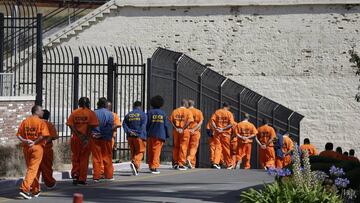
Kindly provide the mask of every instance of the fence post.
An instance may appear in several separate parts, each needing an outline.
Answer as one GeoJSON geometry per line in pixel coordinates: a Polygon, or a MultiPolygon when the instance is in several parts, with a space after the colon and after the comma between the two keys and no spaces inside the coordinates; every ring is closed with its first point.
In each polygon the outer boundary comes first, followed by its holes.
{"type": "Polygon", "coordinates": [[[174,85],[174,89],[173,93],[174,91],[173,100],[173,106],[174,104],[173,108],[177,108],[178,106],[178,97],[177,99],[178,93],[178,64],[176,61],[175,66],[175,72],[174,85]]]}
{"type": "MultiPolygon", "coordinates": [[[[3,73],[4,71],[3,67],[4,51],[4,14],[2,13],[0,13],[0,73],[3,73]]],[[[3,75],[0,75],[0,96],[3,96],[3,75]]]]}
{"type": "Polygon", "coordinates": [[[74,65],[73,72],[74,70],[73,81],[73,94],[74,92],[73,99],[73,109],[77,109],[78,107],[79,91],[79,57],[74,57],[74,65]]]}
{"type": "Polygon", "coordinates": [[[34,102],[38,105],[42,105],[43,77],[43,66],[42,47],[42,14],[37,14],[36,27],[36,102],[34,102]]]}
{"type": "Polygon", "coordinates": [[[241,121],[242,115],[241,117],[242,111],[242,103],[241,98],[242,100],[242,94],[245,90],[247,88],[244,88],[238,95],[238,120],[241,121]]]}
{"type": "MultiPolygon", "coordinates": [[[[272,126],[275,127],[275,110],[281,105],[277,104],[273,109],[272,112],[272,126]]],[[[277,133],[279,133],[278,131],[277,133]]]]}
{"type": "Polygon", "coordinates": [[[291,122],[290,124],[291,120],[291,119],[295,112],[292,112],[288,118],[287,126],[288,124],[287,129],[287,130],[290,136],[291,133],[290,130],[291,132],[291,122]]]}
{"type": "Polygon", "coordinates": [[[222,108],[223,98],[222,100],[222,96],[223,92],[222,94],[222,88],[225,83],[227,79],[226,77],[222,82],[219,87],[219,108],[222,108]]]}
{"type": "Polygon", "coordinates": [[[108,79],[107,84],[107,99],[112,102],[113,102],[113,93],[114,77],[114,59],[113,57],[109,57],[108,60],[108,71],[107,75],[108,79]]]}
{"type": "Polygon", "coordinates": [[[147,87],[146,85],[147,91],[147,107],[146,107],[148,111],[150,108],[150,100],[152,96],[151,93],[151,87],[152,71],[152,65],[151,58],[148,58],[147,61],[147,87]]]}

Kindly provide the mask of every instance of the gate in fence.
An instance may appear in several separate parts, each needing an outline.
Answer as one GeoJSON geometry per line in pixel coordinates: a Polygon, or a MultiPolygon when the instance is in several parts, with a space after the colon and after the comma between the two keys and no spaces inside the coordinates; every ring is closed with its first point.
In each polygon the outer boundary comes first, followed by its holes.
{"type": "MultiPolygon", "coordinates": [[[[208,139],[204,128],[212,114],[216,109],[220,108],[222,103],[226,101],[230,104],[233,113],[236,120],[241,121],[244,112],[250,114],[252,123],[259,127],[263,118],[269,119],[275,127],[279,128],[282,134],[287,130],[295,141],[299,141],[300,129],[300,122],[303,116],[231,80],[208,68],[182,53],[159,48],[148,61],[149,66],[148,71],[148,98],[157,95],[163,96],[165,100],[164,109],[169,115],[174,108],[179,107],[179,101],[184,98],[192,98],[196,102],[196,106],[203,112],[205,120],[202,131],[202,135],[197,156],[198,166],[203,167],[209,166],[209,156],[208,139]]],[[[172,140],[170,138],[166,144],[162,155],[163,159],[171,161],[172,140]]],[[[258,167],[258,158],[257,147],[254,141],[251,163],[253,167],[258,167]]]]}
{"type": "MultiPolygon", "coordinates": [[[[72,110],[77,108],[77,102],[79,98],[85,96],[91,99],[92,109],[95,109],[97,100],[101,97],[105,97],[113,102],[113,111],[117,113],[121,119],[131,110],[133,102],[138,101],[145,101],[145,65],[140,48],[116,47],[110,49],[103,47],[81,47],[75,50],[69,47],[56,47],[54,48],[45,48],[43,52],[42,59],[37,71],[38,77],[37,88],[37,103],[42,105],[52,113],[51,120],[56,126],[62,142],[66,142],[71,135],[70,130],[66,125],[66,121],[72,110]]],[[[125,134],[120,130],[118,130],[115,144],[114,159],[123,159],[129,158],[129,151],[125,134]]]]}

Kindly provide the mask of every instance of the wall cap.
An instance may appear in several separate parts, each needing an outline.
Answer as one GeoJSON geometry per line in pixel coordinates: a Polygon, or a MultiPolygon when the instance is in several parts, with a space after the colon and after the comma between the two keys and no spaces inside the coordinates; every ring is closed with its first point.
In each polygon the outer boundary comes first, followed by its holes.
{"type": "Polygon", "coordinates": [[[32,96],[0,96],[0,102],[9,101],[35,101],[35,96],[31,95],[32,96]]]}
{"type": "Polygon", "coordinates": [[[130,6],[128,7],[175,7],[198,6],[281,6],[302,5],[333,5],[337,4],[341,5],[352,4],[360,4],[360,0],[115,0],[115,5],[122,7],[130,6]]]}

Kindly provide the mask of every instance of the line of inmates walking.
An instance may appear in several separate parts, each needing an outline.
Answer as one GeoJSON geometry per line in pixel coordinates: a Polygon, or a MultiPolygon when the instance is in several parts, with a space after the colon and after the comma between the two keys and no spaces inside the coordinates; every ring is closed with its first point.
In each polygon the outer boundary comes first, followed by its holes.
{"type": "MultiPolygon", "coordinates": [[[[185,170],[194,168],[196,163],[196,157],[201,135],[201,129],[204,119],[202,112],[194,107],[195,101],[183,99],[179,108],[174,109],[169,118],[161,108],[164,104],[164,99],[160,96],[154,96],[150,101],[151,109],[146,113],[141,110],[142,102],[136,101],[133,105],[133,110],[126,115],[122,123],[116,113],[112,112],[112,104],[104,98],[99,98],[95,112],[90,109],[90,100],[85,97],[80,98],[78,104],[79,108],[73,111],[66,121],[72,132],[71,140],[72,164],[71,174],[74,185],[86,185],[90,154],[92,154],[93,172],[93,182],[99,182],[101,178],[109,181],[113,180],[114,170],[112,160],[112,155],[117,129],[122,127],[127,136],[131,157],[130,167],[133,174],[137,176],[146,150],[148,156],[147,160],[151,173],[159,175],[160,155],[164,144],[169,135],[170,126],[173,126],[173,168],[179,170],[185,170]]],[[[274,128],[270,126],[267,119],[263,119],[263,125],[257,128],[250,122],[250,116],[245,113],[242,122],[236,123],[228,103],[223,103],[223,107],[213,114],[206,126],[210,151],[210,159],[212,168],[220,169],[222,164],[228,169],[236,169],[239,163],[246,169],[251,169],[250,163],[253,140],[259,145],[260,163],[262,168],[276,167],[281,168],[291,164],[291,153],[295,150],[295,146],[288,133],[284,135],[277,133],[274,128]]],[[[41,173],[46,186],[50,189],[55,188],[56,182],[52,175],[52,166],[53,160],[52,141],[58,138],[54,125],[48,121],[51,113],[35,105],[32,109],[32,115],[23,121],[18,130],[17,136],[23,144],[23,150],[27,167],[26,176],[20,187],[20,195],[26,199],[39,196],[40,192],[39,178],[41,173]]],[[[307,141],[300,149],[309,151],[310,155],[316,154],[316,149],[307,141]]]]}

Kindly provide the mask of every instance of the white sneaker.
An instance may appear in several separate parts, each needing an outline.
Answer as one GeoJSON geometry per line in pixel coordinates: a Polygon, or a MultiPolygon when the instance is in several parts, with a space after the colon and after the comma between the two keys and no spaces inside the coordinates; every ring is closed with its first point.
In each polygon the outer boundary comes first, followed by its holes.
{"type": "Polygon", "coordinates": [[[192,169],[193,167],[191,163],[191,161],[187,160],[186,159],[186,163],[189,169],[192,169]]]}
{"type": "Polygon", "coordinates": [[[31,194],[23,191],[20,191],[19,194],[21,196],[25,199],[29,199],[28,200],[32,199],[32,198],[31,194]]]}
{"type": "Polygon", "coordinates": [[[38,193],[34,194],[33,193],[33,197],[37,198],[38,197],[39,197],[41,192],[39,191],[38,193]]]}
{"type": "Polygon", "coordinates": [[[151,173],[154,174],[160,174],[160,171],[156,169],[150,169],[151,173]]]}
{"type": "Polygon", "coordinates": [[[219,165],[215,164],[214,165],[213,163],[212,168],[217,169],[221,169],[221,167],[219,165]]]}
{"type": "Polygon", "coordinates": [[[187,170],[187,167],[185,166],[180,166],[179,165],[178,170],[182,171],[187,170]]]}
{"type": "Polygon", "coordinates": [[[230,166],[226,168],[229,170],[230,170],[234,169],[232,165],[230,165],[230,166]]]}
{"type": "Polygon", "coordinates": [[[135,176],[139,175],[138,174],[138,172],[134,164],[132,163],[130,163],[130,167],[132,171],[132,174],[135,176]]]}

